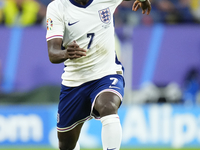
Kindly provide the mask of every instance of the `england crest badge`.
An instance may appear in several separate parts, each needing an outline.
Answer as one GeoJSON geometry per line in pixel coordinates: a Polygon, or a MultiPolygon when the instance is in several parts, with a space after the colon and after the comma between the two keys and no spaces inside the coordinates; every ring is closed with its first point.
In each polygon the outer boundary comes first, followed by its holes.
{"type": "Polygon", "coordinates": [[[99,13],[100,18],[103,23],[108,24],[110,23],[111,17],[110,9],[108,8],[103,9],[98,11],[99,13]]]}

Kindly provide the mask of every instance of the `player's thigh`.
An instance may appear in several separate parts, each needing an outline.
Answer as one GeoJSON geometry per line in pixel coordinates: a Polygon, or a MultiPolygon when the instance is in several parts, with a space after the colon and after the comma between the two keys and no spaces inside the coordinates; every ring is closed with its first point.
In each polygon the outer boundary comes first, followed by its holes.
{"type": "Polygon", "coordinates": [[[103,77],[100,81],[99,79],[98,86],[93,92],[91,96],[93,109],[92,111],[92,115],[97,118],[112,114],[116,114],[118,109],[122,102],[122,100],[124,93],[124,87],[125,85],[123,76],[116,74],[112,75],[110,75],[103,77]]]}
{"type": "Polygon", "coordinates": [[[80,133],[83,123],[81,123],[71,130],[66,132],[57,132],[59,141],[59,147],[65,148],[72,149],[75,147],[79,137],[80,133]]]}
{"type": "Polygon", "coordinates": [[[117,114],[118,109],[121,103],[121,98],[116,94],[112,92],[104,92],[100,94],[99,94],[95,101],[94,107],[95,111],[96,109],[100,115],[100,117],[101,117],[112,114],[117,114]]]}

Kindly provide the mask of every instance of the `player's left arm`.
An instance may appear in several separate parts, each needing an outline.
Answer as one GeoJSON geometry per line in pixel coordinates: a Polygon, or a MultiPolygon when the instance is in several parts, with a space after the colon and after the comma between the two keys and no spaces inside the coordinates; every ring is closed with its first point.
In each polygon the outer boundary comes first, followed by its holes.
{"type": "MultiPolygon", "coordinates": [[[[150,0],[135,0],[134,4],[133,2],[132,10],[135,11],[137,11],[141,6],[142,12],[142,14],[146,14],[145,13],[148,15],[150,14],[151,8],[151,4],[150,0]]],[[[123,0],[126,1],[130,1],[128,0],[123,0]]]]}

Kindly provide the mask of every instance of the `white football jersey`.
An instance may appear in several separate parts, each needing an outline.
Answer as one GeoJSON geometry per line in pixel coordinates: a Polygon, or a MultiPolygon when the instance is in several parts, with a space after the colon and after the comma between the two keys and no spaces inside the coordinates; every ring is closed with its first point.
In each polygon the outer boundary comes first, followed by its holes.
{"type": "Polygon", "coordinates": [[[77,86],[89,81],[101,78],[107,75],[114,74],[119,74],[123,75],[123,68],[120,62],[116,58],[115,48],[114,27],[113,14],[116,8],[123,0],[89,0],[88,4],[84,6],[77,3],[73,0],[54,0],[48,5],[46,17],[47,21],[47,32],[46,37],[47,41],[56,38],[63,38],[63,46],[65,49],[70,42],[76,41],[79,46],[87,50],[87,55],[80,58],[74,59],[67,59],[64,63],[65,67],[62,76],[62,83],[63,85],[72,87],[77,86]]]}

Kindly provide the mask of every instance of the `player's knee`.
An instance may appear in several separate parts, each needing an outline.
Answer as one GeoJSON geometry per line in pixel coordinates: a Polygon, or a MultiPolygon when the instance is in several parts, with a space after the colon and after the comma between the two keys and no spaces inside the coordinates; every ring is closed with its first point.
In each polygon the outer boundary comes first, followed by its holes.
{"type": "Polygon", "coordinates": [[[118,107],[115,103],[108,101],[110,102],[104,103],[106,104],[101,104],[100,107],[99,112],[101,116],[105,116],[103,114],[107,115],[112,114],[117,112],[118,108],[118,107]]]}
{"type": "Polygon", "coordinates": [[[116,114],[118,109],[121,102],[121,101],[117,95],[109,93],[105,93],[105,94],[99,96],[96,100],[95,104],[95,108],[99,113],[101,117],[104,116],[112,114],[116,114]]]}
{"type": "Polygon", "coordinates": [[[65,142],[59,142],[59,150],[73,150],[75,148],[76,144],[69,143],[65,142]]]}

